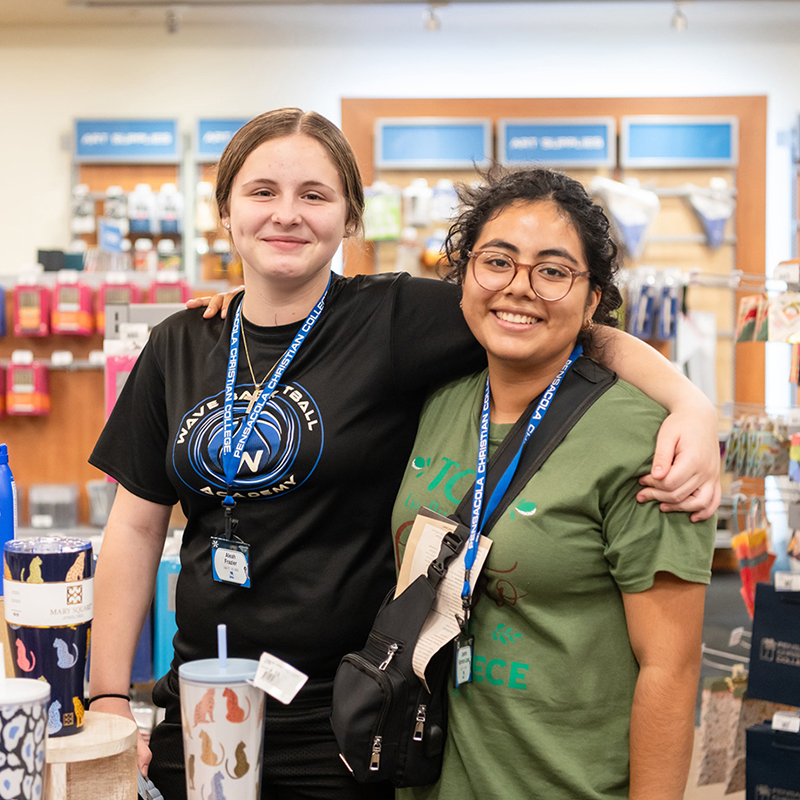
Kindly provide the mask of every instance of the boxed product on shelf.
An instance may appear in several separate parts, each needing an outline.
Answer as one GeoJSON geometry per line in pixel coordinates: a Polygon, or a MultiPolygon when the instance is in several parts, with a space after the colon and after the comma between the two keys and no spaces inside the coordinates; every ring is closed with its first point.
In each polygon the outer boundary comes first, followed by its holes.
{"type": "Polygon", "coordinates": [[[14,335],[18,337],[45,336],[49,334],[51,296],[48,288],[42,285],[22,281],[14,287],[14,335]]]}
{"type": "Polygon", "coordinates": [[[49,381],[49,374],[47,366],[40,361],[34,360],[30,351],[13,351],[11,362],[8,366],[6,378],[6,414],[11,415],[39,416],[48,414],[50,410],[49,381]],[[21,352],[26,357],[20,358],[21,352]]]}
{"type": "Polygon", "coordinates": [[[32,484],[29,489],[28,496],[29,502],[30,524],[32,528],[43,529],[67,529],[76,527],[78,519],[78,486],[73,484],[32,484]]]}
{"type": "Polygon", "coordinates": [[[53,306],[51,316],[51,332],[57,334],[90,335],[94,332],[93,293],[91,287],[77,280],[77,273],[69,271],[63,271],[59,276],[53,295],[53,306]]]}

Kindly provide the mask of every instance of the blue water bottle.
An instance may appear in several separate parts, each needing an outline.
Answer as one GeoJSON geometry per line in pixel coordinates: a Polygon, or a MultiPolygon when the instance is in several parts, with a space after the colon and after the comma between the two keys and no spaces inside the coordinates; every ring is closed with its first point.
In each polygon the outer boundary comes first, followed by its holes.
{"type": "MultiPolygon", "coordinates": [[[[8,463],[8,451],[6,443],[1,443],[0,448],[0,551],[6,542],[15,538],[17,523],[17,498],[14,478],[8,463]]],[[[0,585],[0,596],[2,596],[3,590],[2,582],[0,585]]]]}

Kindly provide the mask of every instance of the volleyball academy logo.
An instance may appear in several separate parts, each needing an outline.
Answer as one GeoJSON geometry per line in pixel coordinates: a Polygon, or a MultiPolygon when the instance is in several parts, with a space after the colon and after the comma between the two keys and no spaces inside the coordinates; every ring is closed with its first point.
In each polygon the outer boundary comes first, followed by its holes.
{"type": "MultiPolygon", "coordinates": [[[[268,498],[288,493],[304,483],[314,471],[321,455],[324,441],[323,425],[317,404],[306,390],[299,384],[290,383],[278,385],[262,410],[243,452],[234,484],[233,498],[268,498]]],[[[222,498],[227,494],[222,460],[224,392],[204,400],[184,416],[173,446],[173,467],[181,480],[191,489],[199,493],[222,498]]],[[[232,437],[235,444],[245,423],[247,409],[252,396],[249,390],[236,392],[233,407],[233,426],[232,437]]]]}

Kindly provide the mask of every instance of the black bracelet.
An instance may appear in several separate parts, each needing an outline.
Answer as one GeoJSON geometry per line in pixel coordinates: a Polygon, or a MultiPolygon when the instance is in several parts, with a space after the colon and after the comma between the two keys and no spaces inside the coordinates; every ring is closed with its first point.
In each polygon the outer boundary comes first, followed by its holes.
{"type": "Polygon", "coordinates": [[[87,709],[94,702],[101,699],[110,698],[122,699],[130,702],[131,699],[129,695],[112,693],[107,693],[103,694],[99,694],[94,696],[89,699],[87,705],[87,709]]]}

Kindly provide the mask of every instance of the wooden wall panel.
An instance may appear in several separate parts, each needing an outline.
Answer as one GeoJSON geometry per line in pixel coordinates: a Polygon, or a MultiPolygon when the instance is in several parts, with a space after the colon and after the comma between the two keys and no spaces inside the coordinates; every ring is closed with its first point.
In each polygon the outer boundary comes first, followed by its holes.
{"type": "MultiPolygon", "coordinates": [[[[495,121],[503,117],[565,117],[612,116],[618,121],[625,115],[733,115],[739,119],[739,163],[736,169],[737,203],[734,225],[729,228],[736,231],[735,265],[730,265],[724,247],[711,260],[722,273],[733,267],[750,274],[765,275],[766,163],[766,122],[767,98],[763,96],[737,97],[581,98],[397,98],[342,99],[342,129],[354,148],[366,186],[374,181],[374,122],[379,117],[486,117],[495,121]]],[[[736,345],[734,397],[737,402],[764,403],[764,344],[736,345]]],[[[352,242],[345,249],[345,274],[371,273],[374,269],[374,247],[352,242]]],[[[697,254],[688,246],[653,245],[665,259],[676,259],[689,265],[697,254]]],[[[660,183],[684,182],[684,170],[659,170],[660,183]]],[[[720,311],[721,317],[730,316],[728,298],[720,311]]],[[[621,171],[617,169],[613,177],[621,178],[621,171]]],[[[729,370],[724,378],[730,383],[729,370]]]]}

